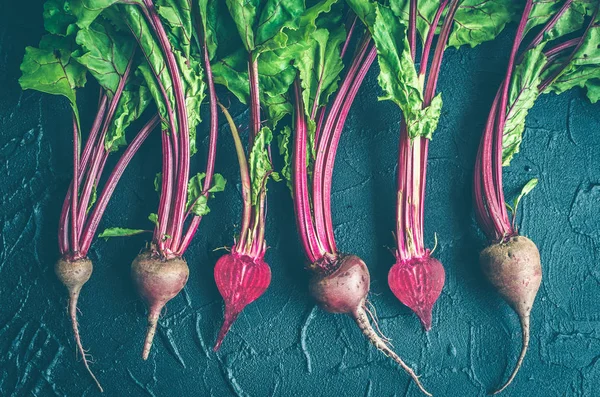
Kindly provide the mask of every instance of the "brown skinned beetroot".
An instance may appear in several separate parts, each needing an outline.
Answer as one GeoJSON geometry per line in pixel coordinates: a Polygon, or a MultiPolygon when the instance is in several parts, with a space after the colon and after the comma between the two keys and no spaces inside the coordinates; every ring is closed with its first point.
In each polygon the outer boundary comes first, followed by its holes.
{"type": "Polygon", "coordinates": [[[219,291],[225,302],[225,308],[224,321],[219,333],[214,347],[214,351],[218,350],[224,338],[241,311],[249,304],[256,300],[265,292],[269,285],[271,280],[271,272],[270,268],[262,258],[253,258],[249,256],[237,253],[233,249],[232,252],[221,257],[217,262],[215,266],[214,273],[215,281],[219,291]]]}
{"type": "Polygon", "coordinates": [[[413,258],[407,261],[398,261],[390,270],[388,274],[388,283],[395,296],[405,305],[418,315],[425,330],[429,331],[431,327],[433,306],[439,297],[443,288],[445,279],[445,272],[441,263],[437,260],[429,256],[425,256],[420,258],[413,258]]]}
{"type": "Polygon", "coordinates": [[[522,333],[522,349],[516,365],[511,375],[505,384],[493,394],[500,393],[513,381],[522,364],[528,348],[530,335],[530,312],[541,283],[542,271],[539,252],[535,244],[528,237],[514,236],[507,241],[491,245],[482,251],[480,255],[480,263],[487,278],[518,315],[521,323],[522,333]]]}
{"type": "MultiPolygon", "coordinates": [[[[422,392],[429,396],[432,396],[423,386],[414,372],[391,348],[386,340],[379,335],[374,329],[367,314],[366,304],[370,281],[370,275],[367,267],[361,259],[353,255],[340,255],[337,259],[324,265],[315,264],[310,267],[314,270],[320,268],[325,270],[314,274],[309,283],[309,292],[318,303],[321,308],[331,313],[349,314],[354,320],[364,335],[373,345],[387,356],[390,357],[406,371],[422,392]]],[[[376,328],[378,328],[377,324],[373,318],[376,328]]]]}
{"type": "Polygon", "coordinates": [[[180,257],[164,260],[154,256],[150,251],[144,251],[136,257],[132,264],[131,272],[133,280],[141,297],[143,298],[149,310],[147,335],[145,341],[142,354],[142,357],[145,361],[149,355],[156,329],[159,317],[163,307],[182,290],[188,279],[189,273],[189,269],[185,260],[180,257]]]}
{"type": "Polygon", "coordinates": [[[101,385],[89,367],[89,362],[87,358],[86,353],[82,345],[78,328],[77,315],[77,305],[80,292],[84,284],[90,279],[93,269],[92,262],[86,258],[71,260],[62,258],[57,261],[54,269],[58,278],[67,289],[69,296],[68,310],[77,347],[82,357],[84,365],[88,372],[95,382],[100,391],[103,392],[101,385]]]}

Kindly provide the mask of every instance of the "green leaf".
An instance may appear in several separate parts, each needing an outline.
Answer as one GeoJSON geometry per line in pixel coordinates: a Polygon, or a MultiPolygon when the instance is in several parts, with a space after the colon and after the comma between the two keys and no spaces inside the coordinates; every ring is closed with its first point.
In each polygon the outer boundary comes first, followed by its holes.
{"type": "Polygon", "coordinates": [[[291,192],[293,188],[292,183],[292,161],[291,150],[292,146],[291,133],[291,129],[289,126],[285,126],[281,132],[277,136],[279,152],[283,159],[283,166],[279,174],[286,180],[286,184],[291,192]]]}
{"type": "MultiPolygon", "coordinates": [[[[89,27],[104,10],[119,2],[119,0],[68,0],[68,6],[72,13],[76,17],[77,25],[81,28],[85,28],[89,27]]],[[[137,2],[136,0],[132,0],[133,2],[137,2]]],[[[126,7],[130,9],[134,7],[126,7]]]]}
{"type": "Polygon", "coordinates": [[[167,32],[170,36],[170,40],[174,46],[180,50],[186,58],[190,57],[192,38],[193,38],[191,1],[187,0],[156,0],[158,13],[166,23],[168,27],[167,32]]]}
{"type": "Polygon", "coordinates": [[[257,204],[261,193],[266,188],[266,184],[270,175],[273,173],[273,168],[269,156],[268,149],[273,137],[272,131],[267,127],[263,127],[255,138],[249,157],[249,167],[252,191],[251,196],[253,206],[257,204]]]}
{"type": "Polygon", "coordinates": [[[227,7],[236,25],[239,34],[246,50],[249,53],[253,51],[255,46],[254,33],[254,27],[256,23],[257,13],[257,9],[259,5],[259,0],[226,0],[227,7]]]}
{"type": "Polygon", "coordinates": [[[75,16],[70,11],[68,4],[63,0],[47,0],[44,4],[44,9],[43,16],[45,29],[50,33],[63,36],[73,35],[77,31],[76,20],[75,16]]]}
{"type": "Polygon", "coordinates": [[[516,9],[514,0],[463,0],[457,10],[454,19],[453,29],[448,40],[448,46],[457,48],[463,45],[468,45],[474,47],[484,42],[493,40],[514,17],[516,9]]]}
{"type": "MultiPolygon", "coordinates": [[[[195,216],[203,216],[209,213],[210,209],[207,204],[208,202],[208,198],[204,193],[202,181],[205,177],[205,173],[199,173],[190,179],[188,186],[188,197],[186,206],[195,216]]],[[[209,188],[208,192],[213,193],[222,191],[225,189],[226,181],[220,174],[214,174],[213,179],[213,185],[209,188]]]]}
{"type": "Polygon", "coordinates": [[[112,228],[108,228],[106,229],[97,237],[106,239],[114,237],[126,237],[140,234],[144,233],[149,232],[148,230],[138,229],[132,229],[116,227],[112,228]]]}
{"type": "Polygon", "coordinates": [[[108,151],[116,151],[122,146],[126,144],[125,134],[127,129],[135,120],[139,119],[145,110],[152,101],[152,97],[149,90],[141,79],[136,76],[131,76],[125,86],[115,112],[115,116],[107,131],[105,142],[105,146],[108,151]]]}
{"type": "Polygon", "coordinates": [[[84,86],[86,82],[86,69],[71,58],[71,53],[77,48],[73,38],[53,35],[47,35],[42,38],[38,48],[30,47],[25,48],[25,55],[21,67],[22,75],[18,81],[23,90],[31,89],[54,95],[62,95],[68,99],[78,120],[79,116],[76,104],[76,89],[84,86]]]}
{"type": "Polygon", "coordinates": [[[294,66],[298,69],[301,83],[305,114],[310,117],[314,108],[319,108],[326,105],[331,94],[337,90],[340,74],[344,66],[341,57],[341,46],[344,42],[346,37],[343,24],[339,23],[337,29],[331,31],[324,28],[318,29],[311,35],[310,45],[305,51],[301,52],[299,57],[294,60],[294,66]]]}
{"type": "Polygon", "coordinates": [[[514,155],[519,152],[520,146],[525,128],[525,120],[529,111],[540,94],[538,88],[542,80],[542,71],[547,62],[547,58],[543,54],[543,46],[538,46],[525,53],[523,60],[515,69],[510,83],[509,92],[509,96],[505,127],[503,133],[503,151],[502,155],[503,161],[503,166],[509,165],[514,155]]]}
{"type": "Polygon", "coordinates": [[[159,225],[158,220],[158,215],[155,213],[151,213],[148,217],[148,218],[158,229],[159,225]]]}
{"type": "Polygon", "coordinates": [[[154,188],[157,193],[160,193],[162,184],[162,172],[161,174],[160,172],[156,174],[154,181],[154,188]]]}
{"type": "Polygon", "coordinates": [[[169,115],[167,108],[167,103],[174,112],[176,108],[171,79],[162,52],[158,43],[154,38],[144,16],[137,7],[127,6],[121,6],[107,10],[111,20],[116,20],[122,18],[123,22],[139,41],[139,48],[144,56],[145,62],[140,63],[136,72],[144,81],[158,109],[162,122],[162,130],[170,130],[168,121],[169,115]],[[169,100],[166,103],[161,89],[161,84],[164,89],[169,100]]]}
{"type": "Polygon", "coordinates": [[[513,216],[517,211],[518,205],[521,199],[528,194],[536,187],[538,183],[538,179],[537,178],[533,178],[525,184],[517,198],[514,200],[513,205],[511,209],[513,213],[513,216]]]}
{"type": "MultiPolygon", "coordinates": [[[[580,47],[569,64],[561,74],[549,86],[546,92],[552,92],[559,94],[568,90],[574,87],[587,87],[589,92],[589,88],[592,87],[590,99],[594,102],[594,80],[600,79],[600,26],[595,26],[589,30],[580,47]]],[[[562,62],[559,62],[560,66],[562,66],[562,62]]]]}
{"type": "Polygon", "coordinates": [[[86,214],[89,213],[89,212],[97,200],[97,187],[94,183],[94,185],[92,185],[92,190],[90,198],[87,209],[86,210],[86,214]]]}
{"type": "Polygon", "coordinates": [[[80,49],[74,52],[72,56],[78,62],[89,70],[92,75],[107,92],[110,99],[114,95],[120,82],[123,78],[129,63],[133,55],[136,43],[131,36],[118,31],[109,23],[105,20],[99,19],[87,28],[79,30],[76,37],[76,42],[80,45],[80,49]]]}
{"type": "Polygon", "coordinates": [[[209,188],[208,192],[211,193],[221,192],[225,190],[227,180],[220,174],[216,172],[213,176],[213,183],[211,187],[209,188]]]}

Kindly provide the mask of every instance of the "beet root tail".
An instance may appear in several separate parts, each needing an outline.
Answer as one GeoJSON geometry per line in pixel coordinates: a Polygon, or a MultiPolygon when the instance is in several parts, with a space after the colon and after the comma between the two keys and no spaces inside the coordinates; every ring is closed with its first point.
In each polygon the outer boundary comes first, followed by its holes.
{"type": "Polygon", "coordinates": [[[162,309],[164,305],[159,306],[155,306],[151,307],[148,317],[148,321],[147,332],[143,348],[142,355],[143,360],[147,360],[149,356],[153,341],[155,335],[159,317],[162,309]]]}
{"type": "Polygon", "coordinates": [[[217,339],[213,348],[213,351],[218,351],[225,337],[229,331],[231,327],[236,320],[240,312],[241,311],[231,310],[226,307],[224,317],[224,321],[220,330],[218,334],[217,339]]]}
{"type": "Polygon", "coordinates": [[[415,373],[390,347],[375,331],[368,318],[364,305],[360,305],[352,314],[352,316],[358,326],[364,335],[377,349],[381,351],[387,356],[393,359],[413,380],[419,389],[427,396],[432,396],[432,394],[427,391],[421,383],[418,376],[415,373]]]}
{"type": "Polygon", "coordinates": [[[69,288],[69,299],[68,310],[72,325],[73,332],[76,344],[79,351],[82,357],[83,363],[86,369],[93,380],[96,384],[100,392],[103,392],[103,388],[89,366],[89,362],[87,358],[87,354],[82,344],[78,328],[77,313],[77,305],[79,296],[81,289],[80,287],[69,288]]]}
{"type": "Polygon", "coordinates": [[[524,316],[520,316],[520,319],[522,331],[522,345],[521,352],[515,367],[512,373],[509,378],[503,386],[490,394],[495,395],[500,393],[504,390],[510,385],[516,376],[524,360],[528,348],[530,336],[530,318],[529,314],[524,316]]]}

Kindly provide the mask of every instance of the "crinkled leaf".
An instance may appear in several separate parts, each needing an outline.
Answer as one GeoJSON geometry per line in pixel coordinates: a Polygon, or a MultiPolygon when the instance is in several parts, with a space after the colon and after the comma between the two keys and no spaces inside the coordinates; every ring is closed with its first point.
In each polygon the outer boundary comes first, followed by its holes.
{"type": "MultiPolygon", "coordinates": [[[[104,10],[119,2],[119,0],[68,0],[68,6],[72,13],[76,17],[77,25],[81,28],[85,28],[89,27],[104,10]]],[[[132,0],[130,1],[137,2],[136,0],[132,0]]]]}
{"type": "Polygon", "coordinates": [[[169,116],[166,103],[161,88],[161,84],[166,92],[169,99],[168,103],[174,113],[176,107],[172,87],[172,82],[164,59],[159,44],[150,33],[151,30],[142,14],[137,7],[127,6],[122,6],[115,10],[111,10],[116,14],[111,20],[122,17],[124,22],[133,33],[139,42],[138,47],[144,56],[146,62],[141,62],[136,72],[144,79],[158,109],[162,122],[161,128],[164,130],[169,130],[169,116]]]}
{"type": "Polygon", "coordinates": [[[280,174],[286,181],[286,184],[291,192],[293,188],[292,183],[292,163],[291,149],[292,145],[291,134],[291,129],[289,126],[285,126],[281,132],[277,136],[279,152],[283,159],[283,165],[280,174]]]}
{"type": "Polygon", "coordinates": [[[457,48],[463,45],[467,45],[474,47],[484,42],[493,40],[514,17],[516,9],[514,0],[463,0],[457,9],[454,19],[453,28],[448,40],[448,45],[457,48]]]}
{"type": "Polygon", "coordinates": [[[205,32],[208,52],[210,60],[217,59],[231,53],[237,48],[242,46],[241,38],[236,34],[230,34],[236,30],[236,25],[228,11],[226,2],[222,0],[199,0],[198,3],[200,22],[202,25],[202,31],[205,32]]]}
{"type": "Polygon", "coordinates": [[[543,46],[537,46],[525,54],[523,60],[515,69],[510,82],[508,104],[505,127],[503,133],[503,150],[502,157],[504,166],[508,166],[514,155],[519,152],[520,146],[525,128],[525,120],[529,111],[540,94],[538,88],[542,80],[541,74],[546,63],[547,59],[542,52],[543,46]]]}
{"type": "Polygon", "coordinates": [[[269,156],[268,149],[273,137],[272,131],[267,127],[263,127],[255,138],[249,157],[249,168],[252,192],[251,195],[253,206],[257,204],[261,193],[266,187],[266,183],[269,177],[273,172],[273,168],[269,156]]]}
{"type": "Polygon", "coordinates": [[[227,180],[220,174],[216,172],[213,176],[212,186],[209,188],[208,192],[211,193],[221,192],[225,190],[227,180]]]}
{"type": "Polygon", "coordinates": [[[341,46],[345,39],[345,31],[341,22],[338,29],[331,31],[324,29],[318,29],[311,35],[310,46],[307,50],[303,51],[300,55],[294,62],[294,66],[299,70],[305,114],[310,117],[314,117],[313,109],[317,109],[327,104],[329,96],[337,90],[340,72],[342,71],[344,66],[341,57],[341,46]]]}
{"type": "Polygon", "coordinates": [[[140,234],[144,233],[149,232],[148,230],[138,229],[132,229],[126,228],[115,227],[106,229],[97,237],[106,239],[114,237],[126,237],[140,234]]]}
{"type": "Polygon", "coordinates": [[[22,75],[18,81],[24,90],[31,89],[54,95],[62,95],[68,99],[78,120],[79,118],[76,103],[76,89],[84,86],[86,81],[86,69],[72,59],[71,54],[76,48],[76,44],[72,38],[53,35],[47,35],[42,38],[39,48],[27,47],[21,67],[22,75]]]}
{"type": "Polygon", "coordinates": [[[205,177],[205,173],[198,173],[189,180],[188,187],[188,194],[186,207],[192,212],[196,215],[201,216],[205,214],[200,214],[200,208],[204,211],[207,207],[206,206],[206,201],[200,203],[203,191],[203,186],[202,182],[205,177]],[[199,206],[196,205],[199,204],[199,206]]]}
{"type": "Polygon", "coordinates": [[[547,92],[553,92],[559,94],[568,90],[574,87],[588,87],[588,94],[590,86],[592,89],[590,99],[594,103],[594,80],[600,79],[600,25],[590,29],[583,41],[581,46],[574,55],[568,66],[565,69],[547,88],[547,92]]]}
{"type": "Polygon", "coordinates": [[[181,51],[186,58],[190,57],[192,39],[193,35],[192,18],[192,2],[188,0],[158,0],[156,3],[158,13],[166,23],[167,29],[166,29],[170,39],[174,46],[181,51]]]}
{"type": "MultiPolygon", "coordinates": [[[[274,52],[263,53],[258,60],[260,95],[260,101],[268,116],[268,126],[274,128],[278,121],[286,115],[291,113],[292,107],[287,96],[288,91],[296,76],[296,71],[287,58],[283,59],[274,52]]],[[[212,67],[215,82],[226,86],[242,103],[247,104],[249,100],[249,80],[247,71],[248,63],[248,57],[244,49],[240,49],[231,55],[216,62],[212,67]]]]}
{"type": "Polygon", "coordinates": [[[406,32],[407,28],[401,17],[396,15],[390,8],[365,0],[349,0],[350,5],[367,26],[371,33],[377,49],[380,72],[378,80],[384,94],[379,100],[391,100],[401,108],[407,126],[408,134],[410,138],[423,137],[430,139],[439,121],[442,103],[440,93],[433,99],[430,105],[424,108],[423,85],[418,76],[415,65],[411,57],[410,48],[406,32]]]}
{"type": "Polygon", "coordinates": [[[122,32],[118,32],[112,25],[105,20],[99,19],[87,28],[79,30],[76,37],[76,41],[80,48],[72,54],[73,58],[88,69],[92,75],[106,91],[110,99],[114,94],[126,71],[128,63],[132,59],[136,44],[131,36],[122,32]]]}
{"type": "Polygon", "coordinates": [[[63,0],[47,0],[44,4],[44,9],[43,16],[45,29],[50,33],[65,36],[72,35],[77,32],[76,20],[75,16],[70,11],[68,4],[63,0]]]}
{"type": "Polygon", "coordinates": [[[152,101],[152,97],[149,90],[141,79],[136,76],[131,76],[125,86],[115,112],[115,115],[106,135],[105,142],[105,146],[108,151],[116,151],[122,146],[126,144],[125,134],[127,129],[135,120],[139,119],[145,110],[152,101]]]}
{"type": "Polygon", "coordinates": [[[596,79],[591,79],[586,81],[586,85],[587,95],[588,99],[593,103],[599,102],[600,98],[600,78],[594,78],[596,79]]]}
{"type": "Polygon", "coordinates": [[[154,224],[157,229],[159,226],[158,219],[158,215],[156,213],[152,213],[148,216],[148,220],[154,224]]]}

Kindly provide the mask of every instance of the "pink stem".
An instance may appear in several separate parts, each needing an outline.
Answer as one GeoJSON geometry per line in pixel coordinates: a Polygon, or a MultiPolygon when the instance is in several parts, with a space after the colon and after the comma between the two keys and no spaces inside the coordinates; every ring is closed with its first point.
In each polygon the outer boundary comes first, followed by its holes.
{"type": "MultiPolygon", "coordinates": [[[[210,124],[209,145],[203,191],[203,195],[208,199],[210,195],[209,190],[211,187],[214,174],[214,169],[216,157],[218,134],[218,112],[217,105],[218,99],[216,94],[210,60],[205,37],[204,38],[203,48],[204,58],[204,63],[208,86],[210,111],[210,124]]],[[[178,255],[182,255],[188,247],[199,226],[202,216],[194,216],[178,250],[178,255]]]]}
{"type": "Polygon", "coordinates": [[[182,233],[185,210],[185,206],[187,198],[187,188],[189,176],[190,151],[189,142],[189,131],[187,111],[182,81],[174,54],[166,32],[161,22],[152,0],[143,0],[144,4],[162,48],[173,84],[173,88],[177,107],[177,116],[179,132],[180,158],[178,165],[176,182],[175,199],[169,232],[168,233],[171,237],[167,245],[173,252],[173,247],[178,247],[182,233]]]}
{"type": "MultiPolygon", "coordinates": [[[[172,145],[167,129],[161,132],[162,148],[162,175],[160,201],[170,203],[171,201],[173,190],[173,174],[174,170],[172,145]]],[[[153,240],[158,246],[160,252],[165,256],[167,248],[166,239],[166,224],[169,218],[164,212],[170,210],[170,204],[165,206],[159,205],[159,212],[157,217],[159,222],[158,227],[155,227],[153,240]],[[160,223],[162,219],[163,224],[160,223]]]]}
{"type": "Polygon", "coordinates": [[[344,100],[344,104],[336,121],[334,133],[325,152],[326,156],[323,177],[323,206],[325,217],[325,228],[329,245],[332,249],[331,253],[336,253],[337,249],[335,241],[334,231],[331,213],[331,192],[333,171],[338,144],[351,106],[366,75],[377,55],[376,46],[372,46],[361,66],[356,76],[353,80],[349,92],[344,100]]]}
{"type": "Polygon", "coordinates": [[[322,258],[325,253],[316,235],[310,204],[310,198],[308,190],[307,153],[307,132],[302,100],[301,90],[298,78],[294,86],[295,99],[295,132],[293,160],[293,184],[294,194],[293,200],[296,217],[297,226],[302,242],[305,253],[310,263],[314,263],[318,260],[322,258]]]}
{"type": "Polygon", "coordinates": [[[324,173],[326,150],[333,133],[333,128],[343,104],[347,93],[357,72],[361,65],[361,61],[369,48],[370,36],[366,35],[363,39],[358,51],[336,95],[326,119],[324,127],[319,134],[319,138],[316,142],[316,158],[314,163],[313,176],[313,203],[314,219],[318,240],[327,245],[323,248],[330,253],[336,253],[335,248],[335,244],[331,245],[328,236],[326,228],[324,201],[324,173]]]}
{"type": "Polygon", "coordinates": [[[79,133],[77,120],[74,113],[73,116],[73,187],[71,194],[71,248],[73,255],[78,255],[80,246],[78,238],[79,236],[79,230],[77,222],[77,208],[79,189],[79,172],[80,168],[79,159],[79,152],[80,148],[79,139],[79,133]]]}
{"type": "Polygon", "coordinates": [[[88,220],[82,235],[82,254],[86,256],[102,216],[115,189],[120,179],[129,163],[135,154],[154,128],[158,125],[160,120],[158,116],[154,116],[151,120],[149,120],[127,147],[108,178],[107,182],[99,196],[97,204],[95,205],[91,215],[88,220]]]}
{"type": "MultiPolygon", "coordinates": [[[[103,90],[100,90],[100,97],[98,111],[95,118],[86,143],[81,160],[81,168],[79,174],[78,184],[82,183],[84,174],[89,165],[89,161],[92,149],[94,146],[106,111],[107,97],[103,90]]],[[[69,216],[72,192],[73,192],[73,182],[72,180],[63,204],[59,224],[59,247],[61,255],[65,255],[70,250],[69,243],[69,216]]]]}
{"type": "Polygon", "coordinates": [[[101,175],[103,170],[103,164],[105,163],[108,153],[105,147],[104,142],[107,132],[112,122],[118,103],[120,100],[125,84],[129,77],[134,57],[132,56],[129,60],[128,64],[124,73],[121,77],[118,85],[108,107],[108,109],[101,131],[99,140],[94,148],[96,154],[92,166],[87,175],[87,178],[81,194],[81,199],[79,204],[77,222],[80,232],[82,231],[91,195],[95,184],[101,175]]]}
{"type": "Polygon", "coordinates": [[[248,67],[249,79],[250,101],[251,123],[251,133],[249,136],[250,147],[252,147],[253,140],[257,136],[261,129],[259,84],[258,73],[258,61],[253,59],[253,55],[249,53],[248,67]]]}

